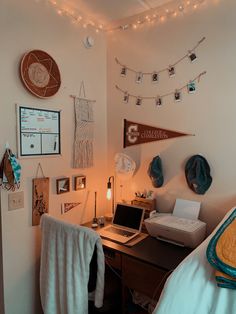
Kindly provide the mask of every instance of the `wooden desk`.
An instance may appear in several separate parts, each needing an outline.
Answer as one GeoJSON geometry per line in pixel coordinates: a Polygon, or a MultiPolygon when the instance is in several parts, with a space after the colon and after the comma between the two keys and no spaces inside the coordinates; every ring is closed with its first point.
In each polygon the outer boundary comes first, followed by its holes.
{"type": "MultiPolygon", "coordinates": [[[[159,297],[164,284],[168,276],[192,250],[192,249],[180,247],[172,244],[160,241],[155,238],[149,236],[132,247],[125,246],[106,239],[102,239],[105,257],[107,263],[114,268],[120,271],[122,284],[122,313],[125,313],[125,308],[126,292],[127,288],[135,290],[153,299],[158,300],[159,297]]],[[[92,223],[84,224],[90,227],[92,223]]]]}

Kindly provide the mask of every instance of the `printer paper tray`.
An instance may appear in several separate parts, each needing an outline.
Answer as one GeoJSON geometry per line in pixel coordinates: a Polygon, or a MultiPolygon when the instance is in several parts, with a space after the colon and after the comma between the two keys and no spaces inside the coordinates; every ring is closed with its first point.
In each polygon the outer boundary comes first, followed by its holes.
{"type": "Polygon", "coordinates": [[[161,236],[156,236],[157,239],[163,241],[177,245],[183,247],[185,246],[184,243],[179,242],[172,240],[169,239],[161,236]]]}

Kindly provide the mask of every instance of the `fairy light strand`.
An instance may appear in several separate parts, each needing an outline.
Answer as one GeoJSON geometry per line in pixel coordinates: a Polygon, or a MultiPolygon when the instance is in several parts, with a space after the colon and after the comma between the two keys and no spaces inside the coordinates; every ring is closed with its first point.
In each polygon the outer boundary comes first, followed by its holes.
{"type": "Polygon", "coordinates": [[[192,9],[192,10],[196,11],[200,6],[204,4],[207,0],[180,0],[173,6],[173,4],[167,4],[160,7],[155,7],[149,10],[144,11],[138,18],[134,21],[134,17],[127,18],[126,20],[130,19],[133,20],[132,22],[128,22],[117,26],[108,25],[104,25],[103,23],[96,22],[87,16],[87,17],[79,12],[72,9],[67,5],[63,4],[59,4],[58,0],[46,0],[55,10],[59,16],[65,16],[72,20],[72,23],[79,25],[84,28],[90,27],[96,31],[96,33],[102,32],[107,33],[111,33],[116,30],[125,31],[129,29],[135,30],[145,24],[152,25],[156,22],[163,22],[171,18],[176,18],[178,15],[186,13],[192,9]]]}
{"type": "MultiPolygon", "coordinates": [[[[187,51],[189,52],[175,62],[170,65],[173,67],[174,67],[181,62],[186,58],[189,57],[189,53],[194,52],[198,47],[206,38],[207,37],[204,37],[190,50],[187,51]]],[[[126,65],[120,62],[116,56],[115,59],[116,63],[120,65],[120,66],[125,68],[129,71],[138,74],[136,73],[141,73],[138,71],[126,66],[126,65]]],[[[166,67],[160,70],[149,72],[141,72],[143,75],[152,75],[153,73],[154,72],[158,74],[163,72],[168,71],[169,67],[166,67]]]]}
{"type": "Polygon", "coordinates": [[[125,23],[117,26],[111,27],[106,30],[111,32],[116,30],[125,31],[129,29],[137,30],[139,27],[145,24],[151,25],[155,23],[156,22],[163,22],[168,19],[172,17],[172,18],[176,18],[178,14],[183,14],[190,10],[191,9],[195,11],[202,5],[207,1],[205,0],[180,0],[176,6],[175,4],[174,8],[172,8],[167,7],[167,5],[163,5],[162,7],[156,7],[146,11],[139,16],[135,21],[125,23]]]}
{"type": "Polygon", "coordinates": [[[74,10],[71,9],[58,4],[56,0],[47,0],[49,4],[51,4],[54,8],[59,16],[66,16],[71,19],[73,23],[78,24],[82,24],[80,25],[84,28],[90,27],[94,29],[97,33],[101,31],[107,31],[104,29],[104,25],[101,23],[96,23],[90,19],[84,17],[80,14],[75,13],[74,10]]]}
{"type": "MultiPolygon", "coordinates": [[[[170,92],[162,95],[152,96],[143,96],[131,94],[125,90],[122,89],[117,85],[116,84],[115,88],[124,94],[126,94],[127,93],[129,97],[135,98],[135,99],[139,98],[144,99],[156,99],[157,97],[162,98],[175,94],[175,92],[170,92]]],[[[194,78],[195,79],[190,80],[190,82],[200,82],[201,77],[207,73],[208,72],[204,71],[194,78]]],[[[188,84],[185,84],[185,85],[175,90],[178,91],[180,92],[186,88],[187,88],[188,84]]]]}

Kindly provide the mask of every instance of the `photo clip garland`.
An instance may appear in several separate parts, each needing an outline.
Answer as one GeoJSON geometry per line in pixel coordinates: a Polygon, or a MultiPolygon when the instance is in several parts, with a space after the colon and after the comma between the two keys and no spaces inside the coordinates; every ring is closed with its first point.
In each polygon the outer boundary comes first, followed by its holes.
{"type": "Polygon", "coordinates": [[[142,105],[143,100],[146,99],[150,99],[155,101],[155,105],[160,107],[163,103],[163,98],[167,97],[172,95],[174,99],[175,102],[180,102],[182,99],[182,94],[183,90],[187,88],[187,93],[192,94],[196,92],[196,82],[200,82],[201,77],[207,73],[205,70],[204,72],[202,72],[196,77],[180,88],[176,89],[174,92],[170,92],[162,95],[152,96],[142,96],[131,94],[126,91],[122,89],[117,85],[116,84],[116,89],[123,93],[123,101],[124,103],[128,103],[130,98],[135,98],[136,100],[135,104],[138,106],[142,105]]]}
{"type": "Polygon", "coordinates": [[[171,78],[175,76],[176,72],[176,65],[177,65],[185,59],[188,58],[190,61],[192,63],[197,60],[197,56],[196,52],[195,52],[198,47],[206,38],[207,37],[203,37],[192,49],[188,50],[188,53],[187,53],[182,57],[175,62],[170,65],[169,66],[159,70],[155,70],[151,72],[146,72],[138,71],[127,66],[120,62],[117,57],[115,59],[116,63],[121,66],[120,75],[123,77],[127,77],[127,75],[128,71],[134,73],[135,75],[135,82],[138,84],[142,83],[144,76],[148,76],[152,79],[150,81],[155,84],[159,82],[160,73],[165,72],[167,72],[169,77],[171,78]]]}

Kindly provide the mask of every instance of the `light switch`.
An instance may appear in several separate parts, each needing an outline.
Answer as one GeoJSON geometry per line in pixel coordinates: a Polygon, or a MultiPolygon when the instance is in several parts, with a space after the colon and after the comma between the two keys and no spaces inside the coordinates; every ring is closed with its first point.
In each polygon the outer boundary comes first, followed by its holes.
{"type": "Polygon", "coordinates": [[[22,190],[21,192],[17,192],[11,193],[8,194],[8,210],[13,210],[21,208],[25,207],[24,206],[24,193],[22,190]]]}

